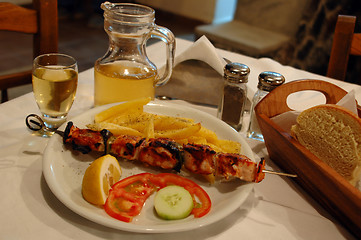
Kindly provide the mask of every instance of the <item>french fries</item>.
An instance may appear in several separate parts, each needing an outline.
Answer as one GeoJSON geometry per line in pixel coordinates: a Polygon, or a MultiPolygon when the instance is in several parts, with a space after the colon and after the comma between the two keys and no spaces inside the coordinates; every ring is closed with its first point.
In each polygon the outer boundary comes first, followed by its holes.
{"type": "Polygon", "coordinates": [[[100,131],[104,129],[106,129],[116,136],[123,135],[129,135],[138,136],[142,136],[143,134],[135,129],[129,127],[117,125],[118,124],[102,122],[100,123],[88,124],[87,127],[95,131],[100,131]]]}
{"type": "Polygon", "coordinates": [[[212,131],[197,123],[192,119],[153,114],[149,113],[143,111],[143,106],[147,104],[150,100],[150,98],[142,98],[117,105],[103,111],[95,115],[94,124],[88,124],[87,127],[93,130],[98,131],[105,129],[109,130],[114,136],[125,135],[130,135],[141,136],[147,138],[169,138],[181,144],[185,144],[190,143],[208,145],[218,152],[236,153],[240,153],[241,145],[237,142],[228,140],[218,139],[217,135],[212,131]]]}
{"type": "Polygon", "coordinates": [[[157,115],[155,118],[154,122],[154,126],[156,129],[167,130],[171,130],[183,128],[190,126],[188,125],[194,123],[194,120],[185,118],[181,118],[177,117],[177,118],[169,116],[161,115],[157,115]]]}
{"type": "Polygon", "coordinates": [[[145,105],[150,102],[151,98],[149,96],[148,98],[144,98],[138,99],[131,101],[126,102],[112,107],[95,115],[95,120],[94,118],[95,123],[103,122],[104,121],[110,118],[121,114],[125,112],[129,109],[134,109],[141,108],[145,105]]]}
{"type": "Polygon", "coordinates": [[[144,134],[147,139],[152,138],[156,137],[155,136],[154,129],[154,116],[152,116],[149,120],[145,129],[145,134],[144,134]]]}
{"type": "Polygon", "coordinates": [[[233,153],[240,153],[241,149],[241,145],[237,142],[229,140],[219,139],[217,144],[216,145],[222,149],[222,152],[233,153]]]}
{"type": "Polygon", "coordinates": [[[190,124],[189,126],[182,128],[178,129],[162,130],[156,130],[154,134],[155,137],[158,138],[168,138],[176,140],[179,139],[185,139],[195,134],[201,129],[201,124],[199,123],[195,123],[197,124],[190,124]]]}

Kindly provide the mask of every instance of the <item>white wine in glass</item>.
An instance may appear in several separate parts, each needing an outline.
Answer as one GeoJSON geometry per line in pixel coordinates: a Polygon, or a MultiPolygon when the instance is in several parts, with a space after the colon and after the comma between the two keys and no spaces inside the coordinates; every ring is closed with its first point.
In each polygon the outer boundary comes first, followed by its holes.
{"type": "Polygon", "coordinates": [[[55,54],[47,54],[39,56],[34,59],[32,78],[33,90],[36,101],[41,113],[44,122],[49,131],[44,135],[51,135],[53,131],[57,129],[61,124],[65,122],[68,113],[73,103],[76,93],[78,78],[78,72],[76,60],[68,55],[53,53],[55,54]]]}

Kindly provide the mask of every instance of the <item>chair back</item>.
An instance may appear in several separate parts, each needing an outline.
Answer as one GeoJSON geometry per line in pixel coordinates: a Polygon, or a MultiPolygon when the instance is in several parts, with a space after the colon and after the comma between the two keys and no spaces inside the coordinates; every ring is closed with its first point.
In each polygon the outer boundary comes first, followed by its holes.
{"type": "Polygon", "coordinates": [[[341,80],[345,80],[347,71],[347,67],[350,55],[354,55],[361,56],[361,33],[354,33],[355,26],[356,22],[356,16],[339,15],[337,21],[335,29],[332,47],[328,67],[327,76],[333,78],[341,80]]]}
{"type": "MultiPolygon", "coordinates": [[[[7,2],[0,2],[0,31],[10,31],[28,34],[33,34],[33,56],[34,58],[39,55],[58,51],[58,23],[57,0],[32,0],[33,8],[28,8],[7,2]]],[[[31,69],[28,70],[17,72],[0,76],[1,102],[7,101],[8,99],[7,89],[10,88],[26,84],[31,83],[31,69]]]]}

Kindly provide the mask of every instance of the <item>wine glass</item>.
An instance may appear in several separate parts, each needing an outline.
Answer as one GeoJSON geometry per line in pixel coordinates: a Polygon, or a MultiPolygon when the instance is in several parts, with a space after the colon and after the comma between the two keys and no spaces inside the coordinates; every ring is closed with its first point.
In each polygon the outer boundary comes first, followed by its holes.
{"type": "Polygon", "coordinates": [[[46,127],[43,132],[43,136],[51,136],[58,127],[66,121],[67,115],[73,103],[76,92],[78,80],[78,68],[76,60],[72,57],[64,54],[55,53],[41,55],[35,58],[33,62],[32,77],[32,83],[34,95],[38,106],[42,115],[42,118],[46,127]]]}

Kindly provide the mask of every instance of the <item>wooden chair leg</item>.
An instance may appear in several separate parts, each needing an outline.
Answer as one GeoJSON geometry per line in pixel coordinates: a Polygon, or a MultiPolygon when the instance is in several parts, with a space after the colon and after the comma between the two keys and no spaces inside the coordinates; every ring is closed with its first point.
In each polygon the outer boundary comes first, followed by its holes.
{"type": "Polygon", "coordinates": [[[1,103],[8,101],[8,93],[7,89],[3,89],[2,91],[1,89],[1,103]]]}

